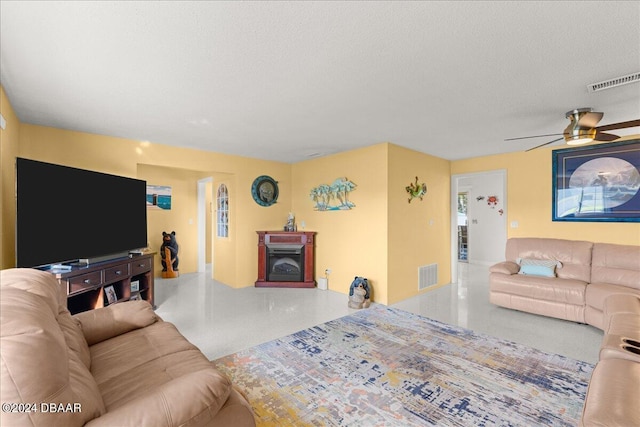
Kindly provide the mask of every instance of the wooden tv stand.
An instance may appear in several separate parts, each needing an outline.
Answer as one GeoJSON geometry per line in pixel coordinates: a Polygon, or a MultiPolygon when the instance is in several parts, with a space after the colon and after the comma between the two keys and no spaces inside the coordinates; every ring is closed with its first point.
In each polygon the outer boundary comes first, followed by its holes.
{"type": "Polygon", "coordinates": [[[141,255],[134,255],[128,258],[120,258],[115,260],[96,263],[83,267],[74,267],[69,271],[50,271],[57,279],[63,290],[67,295],[67,307],[72,314],[110,305],[104,289],[112,286],[117,298],[116,303],[138,298],[146,300],[155,308],[154,301],[154,253],[146,253],[141,255]],[[132,282],[138,282],[138,290],[132,290],[132,282]]]}

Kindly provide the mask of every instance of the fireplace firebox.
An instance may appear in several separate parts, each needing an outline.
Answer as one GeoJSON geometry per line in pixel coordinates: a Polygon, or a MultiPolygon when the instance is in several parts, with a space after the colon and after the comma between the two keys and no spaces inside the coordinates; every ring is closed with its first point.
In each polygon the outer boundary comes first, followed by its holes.
{"type": "Polygon", "coordinates": [[[259,231],[258,252],[258,279],[255,283],[255,287],[315,287],[314,272],[314,238],[315,232],[277,232],[259,231]]]}
{"type": "Polygon", "coordinates": [[[304,270],[304,258],[303,245],[267,245],[267,281],[277,281],[302,282],[304,270]]]}

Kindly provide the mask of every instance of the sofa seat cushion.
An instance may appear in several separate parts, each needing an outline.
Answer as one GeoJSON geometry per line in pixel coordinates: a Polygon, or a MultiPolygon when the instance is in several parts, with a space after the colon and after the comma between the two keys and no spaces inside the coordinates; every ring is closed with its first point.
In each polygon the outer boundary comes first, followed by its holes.
{"type": "MultiPolygon", "coordinates": [[[[640,297],[627,294],[615,294],[607,297],[604,303],[603,316],[604,333],[615,333],[620,334],[617,331],[619,326],[617,321],[612,325],[611,321],[615,316],[622,315],[634,315],[640,318],[640,297]],[[613,325],[613,331],[611,328],[613,325]]],[[[640,335],[640,327],[638,327],[636,332],[640,335]]]]}
{"type": "Polygon", "coordinates": [[[491,273],[490,282],[490,286],[491,292],[499,292],[538,300],[558,302],[575,305],[584,306],[587,283],[579,280],[542,277],[516,274],[514,275],[507,275],[496,273],[491,273]]]}
{"type": "Polygon", "coordinates": [[[215,369],[202,353],[182,336],[172,323],[164,322],[157,322],[145,328],[136,330],[99,343],[90,347],[92,357],[91,370],[97,383],[106,407],[110,411],[151,393],[165,384],[189,375],[198,373],[212,377],[209,386],[220,399],[217,410],[227,398],[231,389],[231,382],[215,369]]]}
{"type": "Polygon", "coordinates": [[[594,369],[589,383],[581,425],[586,426],[640,426],[640,410],[638,410],[638,402],[640,402],[640,363],[622,359],[605,359],[598,362],[594,369]]]}
{"type": "Polygon", "coordinates": [[[592,283],[588,285],[586,296],[586,305],[594,308],[601,312],[604,312],[605,300],[612,295],[623,294],[633,295],[640,298],[640,291],[626,286],[616,285],[604,283],[592,283]]]}

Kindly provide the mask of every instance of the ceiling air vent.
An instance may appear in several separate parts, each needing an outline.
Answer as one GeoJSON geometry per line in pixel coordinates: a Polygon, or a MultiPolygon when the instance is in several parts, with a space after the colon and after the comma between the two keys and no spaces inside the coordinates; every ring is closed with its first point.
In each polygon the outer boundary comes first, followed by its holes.
{"type": "Polygon", "coordinates": [[[588,91],[591,92],[595,92],[612,88],[635,82],[640,82],[640,72],[627,75],[601,82],[587,85],[588,91]]]}

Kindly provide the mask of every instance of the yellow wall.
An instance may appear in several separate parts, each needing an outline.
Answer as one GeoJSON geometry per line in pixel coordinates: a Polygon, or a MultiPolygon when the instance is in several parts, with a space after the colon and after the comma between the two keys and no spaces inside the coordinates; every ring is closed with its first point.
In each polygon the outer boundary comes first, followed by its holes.
{"type": "Polygon", "coordinates": [[[373,299],[386,305],[418,294],[418,266],[435,263],[439,266],[439,285],[450,282],[450,220],[449,216],[450,183],[449,162],[445,160],[387,143],[381,144],[298,163],[292,166],[294,187],[292,204],[299,230],[303,221],[307,230],[316,231],[316,277],[323,277],[326,269],[330,267],[329,288],[346,294],[355,275],[367,277],[373,289],[373,299]],[[316,211],[309,195],[311,189],[321,184],[330,184],[338,177],[345,177],[358,185],[348,198],[357,205],[349,211],[316,211]],[[416,175],[428,185],[428,193],[423,201],[415,200],[409,205],[405,187],[415,180],[416,175]]]}
{"type": "MultiPolygon", "coordinates": [[[[166,216],[151,214],[148,231],[150,244],[160,246],[158,232],[176,230],[181,248],[180,272],[185,273],[195,271],[197,256],[193,253],[196,247],[194,235],[197,225],[196,199],[197,180],[220,173],[233,176],[229,183],[230,193],[234,196],[231,202],[235,212],[232,217],[234,236],[224,249],[230,262],[216,266],[216,270],[223,268],[231,270],[221,275],[226,278],[225,283],[234,287],[252,286],[257,278],[257,239],[256,230],[280,229],[285,220],[291,204],[291,181],[290,164],[241,157],[124,139],[25,124],[21,124],[18,156],[43,161],[131,177],[138,177],[138,169],[154,178],[154,184],[176,186],[173,196],[174,209],[166,216]],[[268,175],[280,182],[280,196],[276,204],[268,208],[261,207],[253,201],[250,191],[253,180],[260,175],[268,175]]],[[[13,238],[3,239],[3,248],[13,246],[13,238]]],[[[13,193],[12,186],[5,186],[3,180],[3,190],[13,193]]],[[[13,171],[13,160],[9,160],[9,171],[13,171]]]]}
{"type": "Polygon", "coordinates": [[[303,231],[300,223],[305,222],[305,231],[317,231],[316,240],[315,277],[324,277],[325,268],[333,270],[329,277],[329,289],[348,294],[349,287],[355,276],[367,277],[373,289],[373,300],[386,304],[388,299],[387,290],[387,229],[388,219],[387,184],[387,144],[379,144],[373,146],[292,164],[293,188],[292,211],[295,215],[299,231],[303,231]],[[355,204],[354,209],[337,211],[314,211],[315,204],[309,197],[311,189],[321,184],[331,184],[335,179],[345,177],[358,186],[349,195],[349,200],[355,204]]]}
{"type": "Polygon", "coordinates": [[[507,224],[517,220],[519,228],[508,228],[508,237],[546,237],[632,245],[640,245],[640,223],[600,223],[556,222],[552,221],[552,148],[545,147],[527,152],[519,152],[455,161],[451,165],[451,174],[461,174],[500,169],[507,169],[507,224]]]}
{"type": "MultiPolygon", "coordinates": [[[[213,255],[213,275],[215,279],[223,283],[232,283],[235,281],[237,265],[235,254],[233,250],[237,236],[236,231],[238,228],[237,217],[236,213],[238,208],[235,180],[234,176],[227,175],[225,176],[218,174],[214,176],[213,191],[214,196],[213,201],[214,205],[212,214],[213,222],[217,219],[216,197],[219,185],[225,184],[228,190],[229,196],[229,232],[227,238],[218,237],[215,223],[212,231],[214,235],[213,240],[214,244],[213,255]]],[[[254,240],[255,247],[251,252],[251,256],[255,256],[255,261],[257,264],[257,233],[254,240]]],[[[256,276],[253,281],[257,280],[257,266],[255,269],[256,276]]],[[[251,240],[251,235],[246,237],[251,240]]]]}
{"type": "Polygon", "coordinates": [[[13,110],[3,88],[0,86],[0,112],[6,121],[6,126],[4,130],[0,129],[0,201],[0,269],[11,267],[15,265],[15,221],[16,217],[15,188],[15,159],[18,153],[20,129],[20,123],[13,110]]]}
{"type": "Polygon", "coordinates": [[[418,267],[430,264],[438,264],[438,284],[442,285],[451,282],[450,247],[450,161],[389,144],[389,168],[388,193],[389,215],[388,249],[389,303],[393,303],[418,294],[418,267]],[[410,204],[405,187],[414,182],[417,175],[419,184],[424,182],[427,186],[427,193],[423,199],[413,199],[410,204]]]}
{"type": "MultiPolygon", "coordinates": [[[[216,238],[215,227],[206,232],[215,235],[211,240],[214,278],[233,287],[252,286],[257,278],[257,230],[281,230],[290,211],[295,213],[299,230],[316,231],[316,278],[323,277],[325,270],[330,267],[329,288],[347,294],[354,275],[367,276],[373,287],[373,300],[389,304],[417,294],[417,270],[420,265],[438,264],[440,285],[450,281],[450,175],[507,169],[507,222],[519,221],[519,228],[509,229],[509,237],[530,236],[551,237],[640,245],[640,223],[568,223],[551,221],[551,149],[544,148],[525,153],[512,153],[451,162],[387,143],[300,162],[293,165],[111,137],[19,123],[4,92],[0,87],[0,111],[7,122],[7,128],[0,132],[0,158],[2,173],[0,200],[2,213],[0,259],[2,269],[14,266],[15,224],[14,165],[16,156],[147,180],[151,184],[172,185],[174,198],[172,211],[150,213],[148,234],[152,248],[159,248],[161,232],[176,230],[180,246],[180,272],[196,271],[197,225],[197,180],[207,177],[214,178],[208,192],[215,194],[219,183],[226,183],[230,196],[230,232],[228,240],[216,238]],[[349,196],[356,206],[352,210],[317,212],[308,194],[312,188],[345,176],[358,186],[349,196]],[[262,207],[253,201],[250,191],[254,179],[261,175],[269,175],[279,183],[279,201],[271,207],[262,207]],[[416,176],[429,187],[425,198],[407,203],[405,188],[416,176]]],[[[215,219],[215,206],[209,208],[209,218],[215,219]]],[[[209,202],[215,205],[215,199],[208,197],[209,202]]]]}
{"type": "MultiPolygon", "coordinates": [[[[162,242],[162,232],[176,232],[176,240],[179,246],[179,264],[178,269],[182,272],[190,272],[197,271],[198,226],[197,221],[197,187],[195,183],[207,173],[176,168],[160,167],[152,165],[139,164],[137,170],[137,178],[145,180],[149,185],[160,185],[172,187],[172,206],[171,210],[155,209],[147,209],[147,223],[149,247],[154,251],[159,253],[162,242]]],[[[160,258],[156,257],[155,271],[158,276],[162,268],[160,258]]]]}

